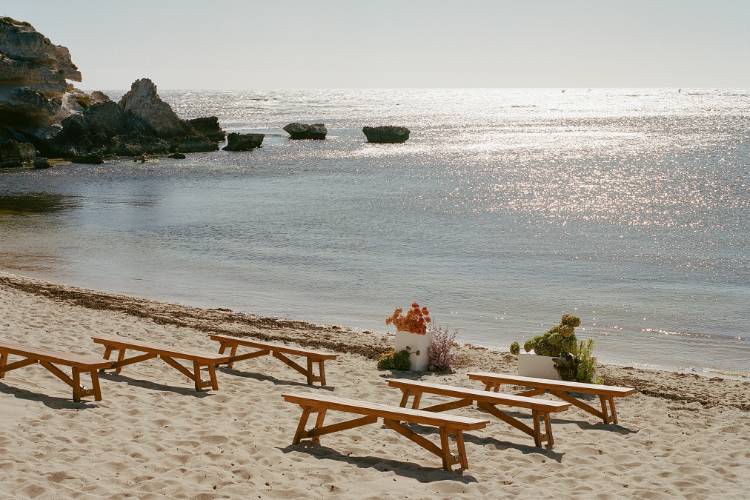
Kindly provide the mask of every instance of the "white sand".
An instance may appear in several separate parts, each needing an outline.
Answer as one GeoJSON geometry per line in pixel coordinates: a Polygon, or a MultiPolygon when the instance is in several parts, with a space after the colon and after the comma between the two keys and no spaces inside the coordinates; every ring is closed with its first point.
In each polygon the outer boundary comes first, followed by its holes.
{"type": "MultiPolygon", "coordinates": [[[[685,377],[674,379],[685,393],[722,393],[730,383],[734,407],[638,394],[618,401],[619,426],[598,424],[594,417],[573,408],[553,420],[556,442],[554,450],[534,448],[531,438],[493,418],[487,428],[467,435],[468,470],[461,474],[441,471],[439,458],[379,424],[322,437],[322,446],[290,446],[300,409],[282,401],[281,393],[292,391],[329,391],[304,385],[301,376],[270,357],[237,363],[235,372],[219,372],[219,391],[196,394],[186,378],[157,359],[126,367],[121,375],[102,378],[103,402],[72,403],[69,388],[38,365],[9,372],[0,383],[0,498],[118,498],[130,495],[140,498],[324,498],[449,498],[506,497],[538,498],[579,496],[583,498],[750,498],[750,414],[747,410],[749,385],[685,377]]],[[[215,349],[205,332],[134,315],[137,308],[126,312],[90,308],[20,290],[0,282],[0,338],[98,356],[102,350],[88,338],[93,334],[116,334],[198,349],[215,349]]],[[[328,378],[337,396],[397,404],[401,393],[384,385],[388,373],[376,371],[374,361],[355,354],[344,354],[327,365],[328,378]]],[[[486,368],[489,362],[477,362],[449,376],[425,375],[426,380],[476,387],[464,374],[474,368],[486,368]]],[[[485,416],[473,408],[452,411],[470,416],[485,416]]],[[[640,377],[658,389],[658,375],[640,377]]],[[[148,316],[163,306],[153,302],[148,316]]],[[[282,335],[269,326],[268,335],[282,335]]]]}

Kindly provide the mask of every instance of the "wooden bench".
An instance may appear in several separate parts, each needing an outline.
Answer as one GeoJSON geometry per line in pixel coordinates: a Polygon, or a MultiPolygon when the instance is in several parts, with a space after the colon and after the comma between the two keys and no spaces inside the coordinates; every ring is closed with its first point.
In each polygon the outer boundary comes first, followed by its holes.
{"type": "Polygon", "coordinates": [[[98,402],[102,399],[97,370],[111,366],[111,362],[92,356],[85,356],[48,350],[4,341],[0,341],[0,379],[3,379],[6,373],[13,370],[38,363],[73,389],[73,400],[79,402],[84,397],[93,395],[98,402]],[[87,390],[80,383],[80,373],[90,373],[92,388],[87,390]],[[56,365],[60,365],[70,367],[72,373],[70,377],[66,374],[56,365]],[[23,359],[9,363],[8,361],[9,355],[19,356],[23,359]]]}
{"type": "Polygon", "coordinates": [[[325,361],[335,359],[337,355],[328,353],[285,345],[258,341],[247,338],[241,338],[223,335],[211,335],[210,338],[220,343],[219,352],[221,355],[230,347],[228,367],[232,368],[235,362],[254,358],[266,355],[270,355],[281,361],[307,378],[307,383],[311,385],[318,380],[321,386],[326,385],[325,369],[324,365],[325,361]],[[302,366],[289,358],[286,354],[306,357],[306,367],[302,366]],[[254,348],[257,351],[238,355],[237,351],[239,346],[254,348]],[[313,367],[316,362],[318,366],[318,375],[314,374],[313,367]]]}
{"type": "Polygon", "coordinates": [[[517,394],[530,397],[543,394],[547,392],[577,407],[602,419],[605,424],[618,424],[618,418],[614,398],[627,396],[636,393],[635,388],[582,383],[493,373],[478,372],[468,374],[470,379],[479,381],[485,384],[485,390],[499,391],[501,384],[521,386],[530,389],[517,394]],[[574,397],[573,393],[591,394],[599,397],[601,411],[574,397]],[[606,405],[609,404],[609,412],[606,405]]]}
{"type": "Polygon", "coordinates": [[[218,391],[218,385],[216,375],[216,366],[227,361],[227,357],[210,353],[183,349],[146,342],[118,336],[96,336],[91,339],[96,343],[101,344],[105,347],[104,358],[109,359],[113,351],[118,351],[118,358],[109,368],[113,368],[118,375],[124,366],[158,357],[194,382],[196,392],[208,387],[218,391]],[[201,376],[201,370],[204,366],[208,369],[209,381],[203,382],[201,376]],[[145,353],[126,359],[125,354],[127,350],[145,353]],[[178,359],[185,360],[192,363],[192,371],[175,360],[178,359]]]}
{"type": "Polygon", "coordinates": [[[476,402],[478,407],[512,426],[533,437],[536,446],[541,447],[544,441],[550,449],[555,444],[551,426],[550,413],[558,412],[566,410],[570,407],[569,403],[539,399],[516,395],[430,383],[421,381],[388,379],[387,383],[390,387],[399,388],[402,392],[401,407],[406,407],[409,397],[413,396],[412,409],[418,409],[424,393],[457,398],[457,400],[421,408],[425,411],[439,412],[469,406],[476,402]],[[532,410],[533,428],[498,409],[496,405],[501,405],[532,410]],[[545,433],[541,433],[541,421],[544,421],[545,433]]]}
{"type": "Polygon", "coordinates": [[[445,470],[452,470],[452,465],[459,463],[462,471],[468,468],[463,435],[463,431],[483,429],[489,422],[485,420],[384,405],[362,401],[340,398],[328,395],[294,394],[284,394],[283,398],[288,402],[301,405],[302,413],[293,441],[294,445],[300,443],[301,439],[311,438],[313,442],[319,443],[319,436],[375,423],[382,417],[384,425],[414,442],[442,459],[442,465],[445,470]],[[438,427],[440,435],[440,447],[403,424],[410,423],[438,427]],[[362,415],[358,418],[324,426],[324,420],[328,410],[362,415]],[[448,438],[452,433],[455,437],[458,456],[454,456],[450,451],[448,438]],[[307,421],[312,413],[318,414],[313,429],[306,430],[307,421]]]}

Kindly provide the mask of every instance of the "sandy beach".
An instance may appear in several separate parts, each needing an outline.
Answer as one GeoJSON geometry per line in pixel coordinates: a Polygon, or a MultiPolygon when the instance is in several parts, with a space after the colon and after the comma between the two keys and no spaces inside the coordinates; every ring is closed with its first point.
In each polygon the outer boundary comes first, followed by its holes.
{"type": "MultiPolygon", "coordinates": [[[[557,441],[553,450],[535,448],[529,437],[497,420],[466,436],[469,469],[461,474],[442,471],[438,458],[379,425],[323,437],[320,446],[290,445],[300,409],[282,401],[282,392],[324,392],[343,397],[398,404],[400,394],[383,383],[391,372],[377,372],[373,358],[389,346],[391,336],[222,311],[194,308],[78,289],[3,273],[0,277],[0,338],[79,353],[101,355],[99,347],[89,340],[92,334],[114,334],[199,349],[214,349],[206,333],[222,332],[326,349],[341,355],[327,366],[330,388],[310,388],[297,374],[270,357],[247,361],[219,373],[220,391],[195,393],[186,379],[164,364],[153,360],[127,367],[121,375],[105,375],[102,381],[103,402],[73,403],[67,387],[39,366],[9,372],[0,385],[0,497],[61,498],[221,498],[226,497],[281,498],[475,498],[479,496],[534,498],[573,496],[603,498],[745,498],[750,481],[750,386],[749,382],[608,366],[599,368],[607,383],[634,385],[640,393],[619,402],[620,425],[605,425],[575,408],[552,419],[557,441]]],[[[457,371],[449,375],[425,374],[421,379],[472,387],[465,373],[475,369],[514,372],[513,356],[462,345],[457,371]]],[[[467,408],[452,412],[469,416],[483,416],[478,410],[467,408]]]]}

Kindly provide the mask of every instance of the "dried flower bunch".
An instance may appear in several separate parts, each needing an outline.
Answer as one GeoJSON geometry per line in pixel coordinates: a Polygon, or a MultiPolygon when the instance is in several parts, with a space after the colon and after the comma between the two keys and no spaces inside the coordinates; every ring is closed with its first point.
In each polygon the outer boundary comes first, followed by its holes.
{"type": "Polygon", "coordinates": [[[415,302],[411,306],[406,315],[403,315],[403,308],[397,308],[391,316],[385,319],[387,325],[393,324],[399,331],[409,332],[422,335],[426,334],[427,326],[431,321],[428,308],[424,306],[420,308],[419,304],[415,302]]]}

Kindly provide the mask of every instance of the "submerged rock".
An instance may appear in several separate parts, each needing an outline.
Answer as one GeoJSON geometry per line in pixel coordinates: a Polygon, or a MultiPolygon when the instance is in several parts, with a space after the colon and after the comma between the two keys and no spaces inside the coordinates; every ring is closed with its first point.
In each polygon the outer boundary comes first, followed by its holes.
{"type": "Polygon", "coordinates": [[[327,130],[324,124],[320,123],[316,124],[304,124],[295,122],[287,125],[282,129],[290,134],[290,138],[296,140],[303,140],[307,139],[320,140],[324,140],[327,134],[327,130]]]}
{"type": "Polygon", "coordinates": [[[29,143],[18,142],[13,140],[10,140],[0,144],[0,168],[8,168],[26,166],[33,163],[36,152],[34,145],[29,143]]]}
{"type": "Polygon", "coordinates": [[[402,143],[409,139],[410,131],[408,128],[399,126],[387,126],[369,127],[367,126],[362,129],[369,143],[402,143]]]}
{"type": "Polygon", "coordinates": [[[223,149],[227,151],[247,151],[261,146],[265,135],[256,133],[241,134],[239,133],[230,133],[227,138],[228,140],[227,144],[223,149]]]}
{"type": "Polygon", "coordinates": [[[201,117],[189,120],[188,123],[195,131],[205,136],[212,141],[219,142],[224,140],[226,136],[225,131],[220,127],[217,116],[210,116],[208,117],[201,117]]]}
{"type": "Polygon", "coordinates": [[[178,152],[185,153],[215,151],[219,149],[218,144],[210,139],[203,135],[192,135],[194,136],[185,137],[172,142],[172,149],[178,152]]]}
{"type": "Polygon", "coordinates": [[[178,152],[176,152],[168,155],[169,158],[176,159],[185,159],[186,157],[186,155],[182,153],[178,152]]]}

